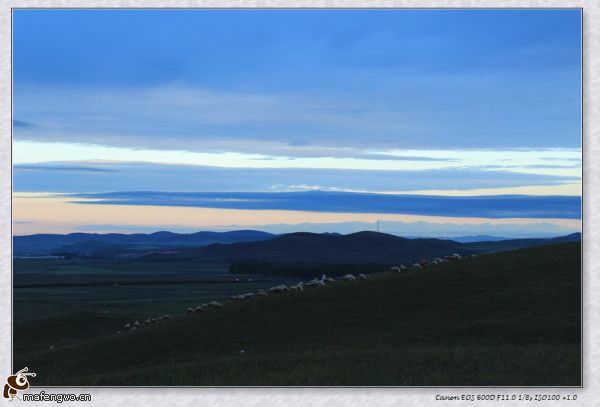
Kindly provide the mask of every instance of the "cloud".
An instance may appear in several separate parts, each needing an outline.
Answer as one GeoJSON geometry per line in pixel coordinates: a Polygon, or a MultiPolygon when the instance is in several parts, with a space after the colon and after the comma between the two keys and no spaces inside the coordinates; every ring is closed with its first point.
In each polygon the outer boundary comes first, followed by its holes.
{"type": "Polygon", "coordinates": [[[455,162],[459,160],[456,158],[438,157],[416,156],[401,156],[386,154],[380,154],[368,153],[362,154],[358,153],[348,157],[359,159],[374,160],[381,160],[404,161],[408,161],[443,162],[455,162]]]}
{"type": "Polygon", "coordinates": [[[13,169],[17,171],[25,170],[38,171],[57,171],[80,172],[113,172],[116,170],[108,168],[93,167],[70,165],[30,165],[18,164],[13,166],[13,169]]]}
{"type": "MultiPolygon", "coordinates": [[[[15,192],[88,192],[129,191],[206,191],[210,192],[229,191],[275,191],[296,190],[300,187],[308,189],[314,187],[324,190],[374,191],[381,192],[431,190],[461,190],[528,186],[557,185],[579,181],[581,177],[531,174],[525,174],[516,172],[453,168],[449,169],[415,171],[403,170],[388,170],[382,171],[368,170],[302,168],[230,168],[203,166],[131,163],[111,164],[95,162],[93,171],[80,171],[81,163],[74,164],[75,170],[56,170],[55,166],[39,165],[15,166],[13,174],[15,192]],[[97,167],[105,171],[96,171],[97,167]]],[[[68,168],[64,163],[62,168],[68,168]]]]}
{"type": "MultiPolygon", "coordinates": [[[[200,152],[216,152],[223,151],[294,157],[360,157],[365,150],[418,149],[553,147],[580,147],[580,120],[578,82],[561,72],[546,75],[484,74],[479,75],[457,74],[420,75],[403,72],[361,72],[338,72],[346,84],[338,89],[320,88],[277,92],[266,89],[218,89],[177,83],[140,87],[100,87],[46,86],[35,84],[16,84],[15,90],[14,114],[35,120],[36,126],[15,128],[15,139],[53,142],[92,143],[110,146],[155,149],[177,149],[200,152]],[[515,84],[528,83],[527,92],[515,84]]],[[[376,154],[372,159],[394,159],[376,154]]]]}
{"type": "Polygon", "coordinates": [[[34,127],[36,126],[32,123],[25,121],[13,119],[13,127],[18,128],[29,128],[34,127]]]}
{"type": "MultiPolygon", "coordinates": [[[[508,169],[562,169],[567,169],[580,168],[582,164],[578,163],[573,164],[564,165],[556,164],[534,164],[512,165],[507,164],[503,165],[483,165],[471,166],[471,168],[476,168],[497,170],[508,169]]],[[[567,159],[563,159],[566,161],[567,159]]]]}
{"type": "Polygon", "coordinates": [[[307,192],[281,192],[277,193],[263,192],[149,192],[123,192],[80,194],[69,195],[76,203],[87,204],[173,206],[252,210],[286,210],[320,212],[361,213],[401,214],[433,216],[498,218],[546,218],[581,219],[581,198],[573,196],[537,196],[515,195],[455,197],[414,195],[371,194],[361,193],[315,191],[307,192]],[[77,198],[92,199],[78,201],[77,198]]]}

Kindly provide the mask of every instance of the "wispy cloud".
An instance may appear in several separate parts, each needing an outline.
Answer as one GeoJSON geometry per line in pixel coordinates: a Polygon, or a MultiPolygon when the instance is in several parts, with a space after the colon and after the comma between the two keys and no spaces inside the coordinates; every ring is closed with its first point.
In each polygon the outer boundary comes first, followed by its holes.
{"type": "Polygon", "coordinates": [[[365,150],[353,154],[351,150],[343,147],[311,150],[307,156],[281,156],[224,152],[192,152],[172,149],[156,150],[146,150],[81,144],[16,141],[13,144],[13,160],[14,164],[41,165],[87,165],[95,167],[100,164],[137,162],[161,164],[194,165],[234,168],[267,168],[351,170],[394,171],[445,170],[467,169],[476,170],[504,170],[513,172],[554,176],[581,177],[581,168],[570,159],[581,157],[581,149],[524,149],[502,150],[477,149],[429,150],[392,150],[385,152],[365,150]],[[553,160],[549,161],[542,157],[552,151],[557,157],[564,157],[563,161],[553,160]],[[47,157],[52,157],[53,161],[49,162],[47,157]]]}
{"type": "Polygon", "coordinates": [[[94,164],[93,169],[100,168],[106,171],[80,171],[81,163],[74,164],[75,170],[56,170],[55,166],[39,165],[16,166],[13,174],[15,191],[26,192],[104,192],[120,190],[131,191],[226,191],[279,191],[305,189],[384,192],[430,190],[467,190],[471,189],[553,185],[579,182],[581,177],[531,174],[506,171],[452,168],[429,170],[388,170],[384,171],[366,170],[307,168],[229,168],[205,166],[172,165],[144,163],[94,164]]]}
{"type": "Polygon", "coordinates": [[[18,128],[31,128],[36,126],[32,123],[26,121],[18,120],[14,119],[16,120],[13,120],[13,127],[18,128]]]}
{"type": "Polygon", "coordinates": [[[85,166],[69,165],[30,165],[18,164],[13,166],[13,169],[17,171],[23,170],[40,171],[50,171],[48,172],[57,171],[80,172],[114,172],[115,170],[110,168],[90,167],[85,166]]]}

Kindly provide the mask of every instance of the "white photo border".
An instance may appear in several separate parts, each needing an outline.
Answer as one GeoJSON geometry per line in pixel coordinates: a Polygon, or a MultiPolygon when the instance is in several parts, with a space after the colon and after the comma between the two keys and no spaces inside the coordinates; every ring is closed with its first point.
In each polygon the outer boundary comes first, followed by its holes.
{"type": "MultiPolygon", "coordinates": [[[[0,0],[0,381],[22,366],[12,366],[12,343],[19,338],[12,338],[12,88],[12,10],[18,8],[323,8],[579,8],[583,10],[582,35],[583,39],[582,74],[583,82],[582,113],[583,181],[582,334],[582,387],[545,388],[471,387],[386,387],[326,388],[168,387],[90,387],[76,388],[54,387],[34,387],[32,392],[61,393],[90,393],[92,401],[79,404],[90,406],[136,406],[175,405],[228,406],[232,405],[289,406],[324,405],[331,406],[428,406],[436,403],[436,395],[521,394],[548,394],[577,395],[577,401],[540,403],[536,405],[550,405],[597,406],[600,399],[600,268],[600,245],[599,232],[594,227],[600,224],[600,198],[597,191],[600,178],[600,128],[598,121],[600,110],[600,58],[600,1],[594,0],[334,0],[195,0],[0,0]]],[[[495,401],[483,403],[468,401],[445,401],[446,405],[492,405],[496,406],[515,405],[515,401],[495,401]]]]}

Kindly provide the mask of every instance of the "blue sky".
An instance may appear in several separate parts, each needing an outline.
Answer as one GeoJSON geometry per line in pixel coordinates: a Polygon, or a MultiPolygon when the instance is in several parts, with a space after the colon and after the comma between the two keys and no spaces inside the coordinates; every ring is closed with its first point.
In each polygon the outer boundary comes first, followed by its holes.
{"type": "MultiPolygon", "coordinates": [[[[234,191],[275,192],[318,189],[328,191],[465,195],[490,194],[580,195],[581,175],[580,10],[545,10],[18,10],[14,11],[14,113],[13,138],[16,192],[85,193],[120,191],[234,191]]],[[[36,231],[33,219],[19,219],[23,222],[36,231]]]]}
{"type": "Polygon", "coordinates": [[[27,11],[15,11],[14,54],[15,118],[30,125],[29,138],[39,125],[39,136],[89,142],[102,133],[102,143],[164,148],[165,139],[185,141],[202,133],[204,147],[194,140],[192,149],[210,148],[210,144],[227,138],[233,144],[255,139],[291,145],[337,145],[341,139],[346,145],[375,148],[468,148],[580,147],[580,18],[578,10],[518,11],[264,11],[205,11],[27,11]],[[46,136],[41,128],[63,134],[46,136]]]}

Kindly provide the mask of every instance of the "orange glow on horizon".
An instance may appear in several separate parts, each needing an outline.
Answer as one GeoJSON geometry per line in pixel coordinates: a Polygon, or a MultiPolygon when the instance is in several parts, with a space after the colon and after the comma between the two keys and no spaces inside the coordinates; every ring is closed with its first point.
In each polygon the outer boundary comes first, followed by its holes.
{"type": "Polygon", "coordinates": [[[83,225],[113,225],[136,226],[161,229],[168,225],[173,228],[194,228],[198,230],[236,228],[250,228],[258,225],[316,223],[330,223],[357,222],[374,223],[378,220],[383,221],[422,222],[471,225],[486,224],[494,225],[550,223],[572,229],[581,230],[581,219],[548,219],[508,218],[502,219],[431,216],[397,214],[318,212],[279,210],[247,210],[191,207],[125,205],[81,204],[70,202],[70,198],[54,197],[44,194],[15,193],[13,197],[13,234],[18,235],[44,233],[68,233],[80,231],[83,225]]]}

